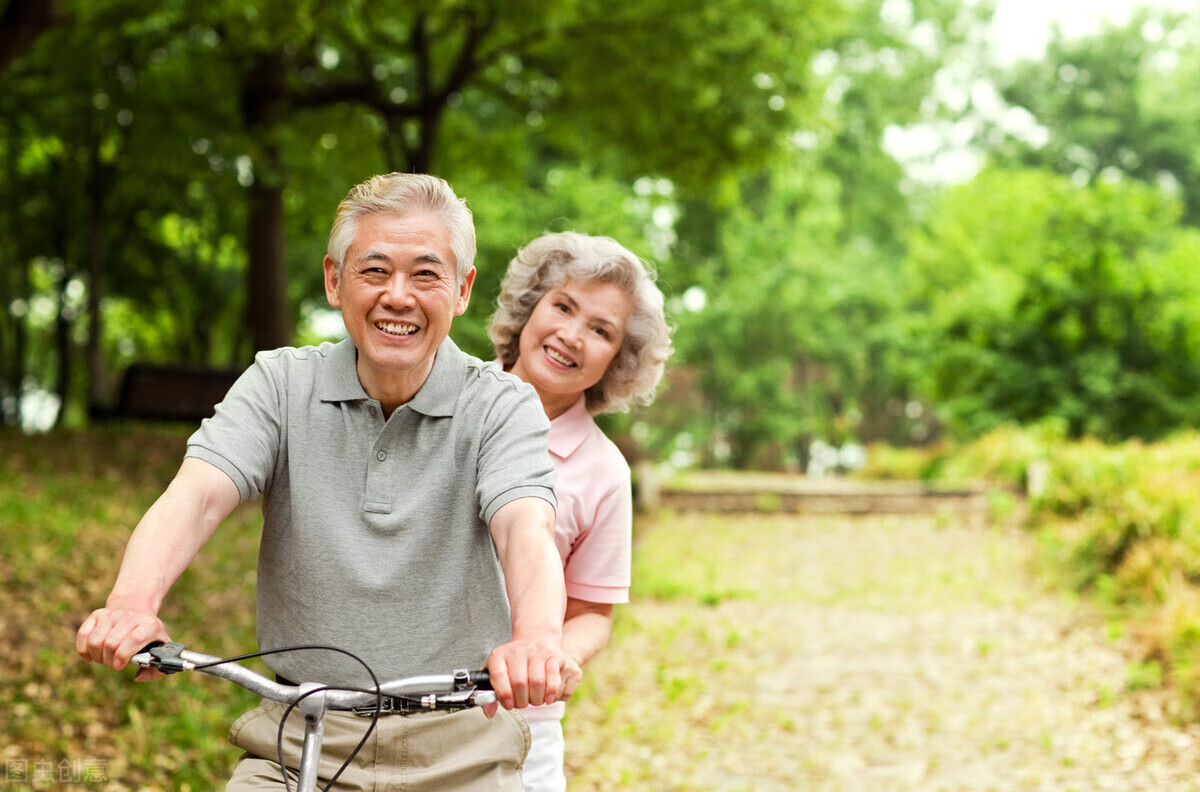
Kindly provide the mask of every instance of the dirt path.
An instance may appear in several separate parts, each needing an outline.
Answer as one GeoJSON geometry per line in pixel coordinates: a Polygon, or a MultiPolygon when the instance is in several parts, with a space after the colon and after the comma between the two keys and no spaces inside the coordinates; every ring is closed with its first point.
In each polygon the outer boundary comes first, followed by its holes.
{"type": "Polygon", "coordinates": [[[651,591],[680,593],[671,600],[640,598],[625,610],[616,642],[591,667],[590,686],[568,716],[568,760],[573,790],[807,790],[835,792],[1046,790],[1179,792],[1200,789],[1200,729],[1173,727],[1162,715],[1161,692],[1128,690],[1129,665],[1121,643],[1083,609],[1039,588],[1027,571],[1028,536],[931,518],[738,518],[693,516],[662,523],[645,535],[637,551],[651,591]]]}

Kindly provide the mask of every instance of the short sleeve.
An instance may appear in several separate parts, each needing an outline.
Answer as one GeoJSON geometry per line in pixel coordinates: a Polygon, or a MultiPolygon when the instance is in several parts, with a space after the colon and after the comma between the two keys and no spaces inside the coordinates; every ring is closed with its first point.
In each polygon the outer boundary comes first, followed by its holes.
{"type": "Polygon", "coordinates": [[[618,604],[628,602],[631,579],[632,515],[632,497],[629,479],[625,478],[598,501],[591,527],[580,535],[573,546],[565,564],[564,572],[568,597],[591,602],[618,604]]]}
{"type": "Polygon", "coordinates": [[[499,509],[511,501],[524,497],[539,497],[558,507],[554,491],[555,470],[548,451],[549,422],[532,387],[511,387],[491,404],[478,455],[477,495],[483,521],[488,524],[499,509]]]}
{"type": "Polygon", "coordinates": [[[252,366],[239,377],[220,404],[216,406],[214,416],[204,420],[188,441],[186,456],[203,459],[225,472],[235,483],[243,500],[259,498],[269,489],[281,448],[283,407],[281,402],[286,390],[278,386],[270,365],[272,360],[260,352],[252,366]]]}

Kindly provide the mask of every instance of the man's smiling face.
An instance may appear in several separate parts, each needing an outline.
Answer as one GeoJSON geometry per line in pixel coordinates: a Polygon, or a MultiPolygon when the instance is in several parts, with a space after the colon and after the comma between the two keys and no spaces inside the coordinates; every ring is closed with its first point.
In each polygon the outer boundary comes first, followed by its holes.
{"type": "Polygon", "coordinates": [[[460,284],[456,276],[456,261],[450,245],[450,232],[437,216],[426,213],[409,214],[377,213],[362,217],[339,274],[336,263],[327,256],[324,263],[326,295],[330,305],[341,310],[346,329],[358,352],[358,376],[367,394],[383,403],[388,411],[412,398],[429,376],[437,349],[448,334],[454,317],[466,310],[475,274],[473,268],[460,284]]]}

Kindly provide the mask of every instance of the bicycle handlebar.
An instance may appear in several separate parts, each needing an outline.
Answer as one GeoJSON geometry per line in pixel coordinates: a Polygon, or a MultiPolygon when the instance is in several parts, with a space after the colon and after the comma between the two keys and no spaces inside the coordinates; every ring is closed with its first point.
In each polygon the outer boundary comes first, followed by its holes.
{"type": "Polygon", "coordinates": [[[435,674],[404,677],[380,683],[378,690],[351,690],[315,683],[308,683],[297,686],[274,681],[233,661],[188,650],[177,642],[151,644],[133,657],[130,662],[143,667],[152,667],[169,674],[187,670],[195,670],[230,681],[263,698],[287,704],[292,704],[319,691],[324,693],[326,708],[340,710],[373,709],[379,701],[379,696],[417,699],[421,708],[430,709],[468,707],[494,703],[496,698],[490,687],[490,678],[487,671],[458,670],[449,674],[435,674]]]}

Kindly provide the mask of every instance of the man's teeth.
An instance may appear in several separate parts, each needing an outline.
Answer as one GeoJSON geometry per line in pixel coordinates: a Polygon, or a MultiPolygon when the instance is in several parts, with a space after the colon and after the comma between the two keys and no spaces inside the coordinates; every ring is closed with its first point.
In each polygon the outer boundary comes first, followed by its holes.
{"type": "Polygon", "coordinates": [[[547,347],[546,350],[547,355],[552,359],[566,366],[575,366],[576,364],[571,360],[562,355],[552,348],[547,347]]]}
{"type": "Polygon", "coordinates": [[[418,330],[417,326],[410,324],[406,324],[387,322],[376,322],[375,326],[385,332],[390,334],[399,335],[409,335],[414,333],[418,330]]]}

